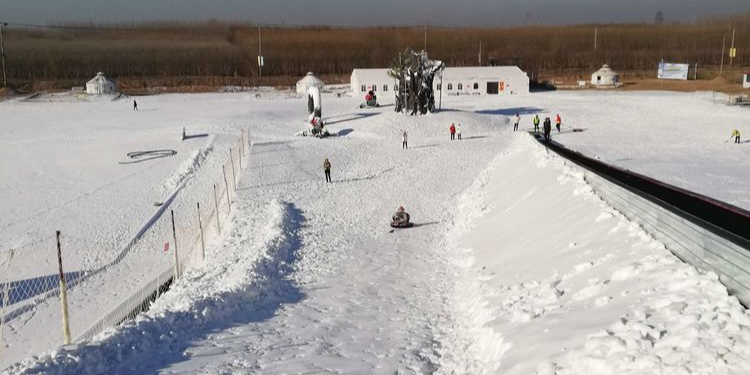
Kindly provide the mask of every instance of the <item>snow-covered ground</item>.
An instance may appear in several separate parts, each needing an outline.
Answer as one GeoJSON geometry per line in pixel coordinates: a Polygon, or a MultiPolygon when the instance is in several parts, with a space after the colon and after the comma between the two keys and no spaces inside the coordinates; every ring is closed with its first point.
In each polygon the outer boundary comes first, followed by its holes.
{"type": "Polygon", "coordinates": [[[358,99],[324,96],[324,116],[339,136],[321,140],[291,136],[302,128],[305,104],[301,99],[259,98],[246,94],[168,95],[138,101],[143,112],[151,106],[155,113],[133,113],[129,103],[0,103],[0,114],[17,124],[3,131],[3,141],[16,152],[3,151],[2,189],[15,194],[1,201],[12,215],[3,222],[2,238],[20,242],[50,225],[64,225],[68,220],[36,214],[49,208],[81,217],[81,233],[110,241],[111,233],[133,233],[153,211],[152,201],[162,200],[191,157],[160,159],[132,180],[117,164],[125,152],[148,147],[177,149],[179,156],[199,154],[239,127],[249,127],[253,145],[240,185],[228,235],[209,245],[207,263],[190,271],[144,315],[80,345],[63,348],[9,368],[8,373],[389,373],[502,374],[745,373],[750,370],[750,317],[715,277],[681,263],[656,241],[605,204],[583,182],[580,171],[544,151],[523,132],[513,133],[508,119],[517,112],[523,116],[522,128],[529,129],[531,116],[561,114],[565,126],[587,129],[555,136],[564,143],[613,163],[628,156],[628,168],[747,207],[750,194],[740,190],[750,164],[745,146],[723,143],[733,126],[717,127],[717,121],[738,121],[745,112],[713,102],[711,94],[562,92],[503,98],[443,98],[444,111],[429,116],[407,117],[393,113],[389,106],[373,110],[357,110],[358,99]],[[417,227],[388,233],[388,219],[398,205],[405,205],[417,227]],[[184,124],[210,136],[186,145],[176,137],[184,124]],[[92,208],[103,205],[128,213],[119,225],[92,208]],[[463,141],[449,141],[446,128],[453,122],[463,124],[463,141]],[[73,187],[63,193],[66,208],[56,208],[53,199],[61,182],[73,187]],[[333,184],[324,183],[321,164],[326,157],[333,163],[333,184]],[[686,107],[695,126],[695,133],[679,133],[686,107]],[[720,175],[722,184],[707,185],[704,169],[720,175]],[[400,134],[409,132],[409,150],[401,150],[400,134]],[[44,124],[38,132],[21,128],[25,123],[44,124]],[[18,157],[29,143],[38,152],[18,157]],[[56,136],[47,139],[37,134],[45,129],[56,136]],[[55,168],[57,161],[71,159],[64,168],[55,168]]]}

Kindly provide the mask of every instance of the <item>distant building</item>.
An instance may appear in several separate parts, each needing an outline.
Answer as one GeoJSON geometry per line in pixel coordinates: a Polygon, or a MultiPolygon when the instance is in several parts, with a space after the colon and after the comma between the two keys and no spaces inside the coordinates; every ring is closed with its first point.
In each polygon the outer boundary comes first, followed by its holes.
{"type": "Polygon", "coordinates": [[[743,77],[743,88],[750,88],[750,72],[746,72],[743,77]]]}
{"type": "Polygon", "coordinates": [[[598,86],[616,86],[620,84],[620,78],[619,74],[614,71],[606,64],[604,64],[601,69],[592,74],[591,84],[598,86]]]}
{"type": "Polygon", "coordinates": [[[296,84],[296,89],[297,93],[302,94],[307,94],[310,87],[318,87],[321,91],[324,86],[324,82],[315,76],[312,72],[308,72],[305,77],[299,80],[296,84]]]}
{"type": "Polygon", "coordinates": [[[356,97],[358,94],[365,95],[368,91],[373,91],[380,94],[392,91],[397,87],[397,80],[396,80],[388,75],[389,69],[354,69],[352,73],[350,81],[352,91],[356,97]]]}
{"type": "Polygon", "coordinates": [[[86,83],[86,93],[93,95],[112,94],[116,92],[117,85],[112,81],[106,78],[102,72],[98,72],[96,76],[92,79],[86,83]]]}
{"type": "Polygon", "coordinates": [[[442,79],[436,78],[434,85],[436,93],[442,92],[443,95],[509,95],[529,93],[529,87],[530,81],[528,75],[516,66],[488,66],[484,67],[449,67],[445,68],[442,75],[442,79]]]}
{"type": "MultiPolygon", "coordinates": [[[[516,66],[488,66],[486,67],[446,67],[442,73],[442,80],[437,76],[433,84],[436,94],[451,95],[501,95],[529,93],[529,77],[516,66]]],[[[392,92],[398,85],[398,81],[388,75],[389,69],[354,69],[351,76],[351,88],[356,97],[359,94],[364,95],[370,90],[382,95],[387,92],[392,92]]]]}

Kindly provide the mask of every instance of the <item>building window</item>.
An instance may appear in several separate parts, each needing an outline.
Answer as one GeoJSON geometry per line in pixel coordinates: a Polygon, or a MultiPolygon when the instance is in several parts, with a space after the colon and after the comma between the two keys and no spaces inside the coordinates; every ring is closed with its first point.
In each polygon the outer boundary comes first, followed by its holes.
{"type": "Polygon", "coordinates": [[[388,90],[388,85],[386,84],[383,85],[383,90],[381,91],[387,92],[388,90]]]}
{"type": "Polygon", "coordinates": [[[447,88],[448,91],[451,91],[453,88],[451,83],[448,83],[447,88]]]}
{"type": "Polygon", "coordinates": [[[366,92],[367,90],[366,91],[366,87],[367,86],[363,85],[361,87],[361,92],[366,92]]]}
{"type": "Polygon", "coordinates": [[[372,90],[373,92],[377,91],[377,86],[375,85],[372,86],[372,90]]]}
{"type": "Polygon", "coordinates": [[[438,83],[437,85],[437,89],[439,92],[442,88],[442,87],[441,83],[438,83]]]}
{"type": "Polygon", "coordinates": [[[462,83],[459,83],[457,88],[458,90],[462,90],[463,88],[463,87],[462,83]]]}
{"type": "Polygon", "coordinates": [[[478,82],[477,84],[476,81],[473,85],[473,89],[476,90],[480,89],[479,88],[478,82]]]}

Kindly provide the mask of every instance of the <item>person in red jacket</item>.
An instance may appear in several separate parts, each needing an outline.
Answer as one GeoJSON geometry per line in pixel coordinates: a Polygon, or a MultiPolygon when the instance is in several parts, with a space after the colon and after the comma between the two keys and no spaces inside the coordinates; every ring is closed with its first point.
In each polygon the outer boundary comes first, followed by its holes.
{"type": "Polygon", "coordinates": [[[557,114],[556,117],[556,128],[560,133],[561,123],[561,118],[559,114],[557,114]]]}
{"type": "Polygon", "coordinates": [[[456,129],[454,124],[451,124],[450,129],[449,127],[451,138],[451,140],[454,140],[455,138],[456,129]]]}

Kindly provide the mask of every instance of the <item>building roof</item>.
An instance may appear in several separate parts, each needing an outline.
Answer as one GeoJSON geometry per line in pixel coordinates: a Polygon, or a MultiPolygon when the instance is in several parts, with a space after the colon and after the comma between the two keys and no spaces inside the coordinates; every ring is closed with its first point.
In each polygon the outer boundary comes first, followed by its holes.
{"type": "Polygon", "coordinates": [[[356,76],[360,81],[365,82],[379,82],[385,78],[393,80],[393,78],[388,76],[388,72],[392,69],[354,69],[352,73],[352,77],[356,76]]]}
{"type": "Polygon", "coordinates": [[[610,68],[607,64],[604,64],[601,68],[594,73],[596,75],[618,75],[618,73],[617,73],[610,68]]]}
{"type": "Polygon", "coordinates": [[[515,74],[526,75],[518,66],[483,66],[481,67],[447,67],[444,69],[442,74],[443,80],[483,80],[504,78],[515,74]]]}
{"type": "Polygon", "coordinates": [[[315,76],[312,72],[308,72],[305,76],[297,82],[297,85],[301,85],[314,86],[322,87],[324,84],[324,82],[315,76]]]}
{"type": "Polygon", "coordinates": [[[89,84],[102,84],[113,83],[105,77],[103,73],[104,72],[98,72],[96,76],[92,79],[87,82],[87,86],[89,84]]]}

